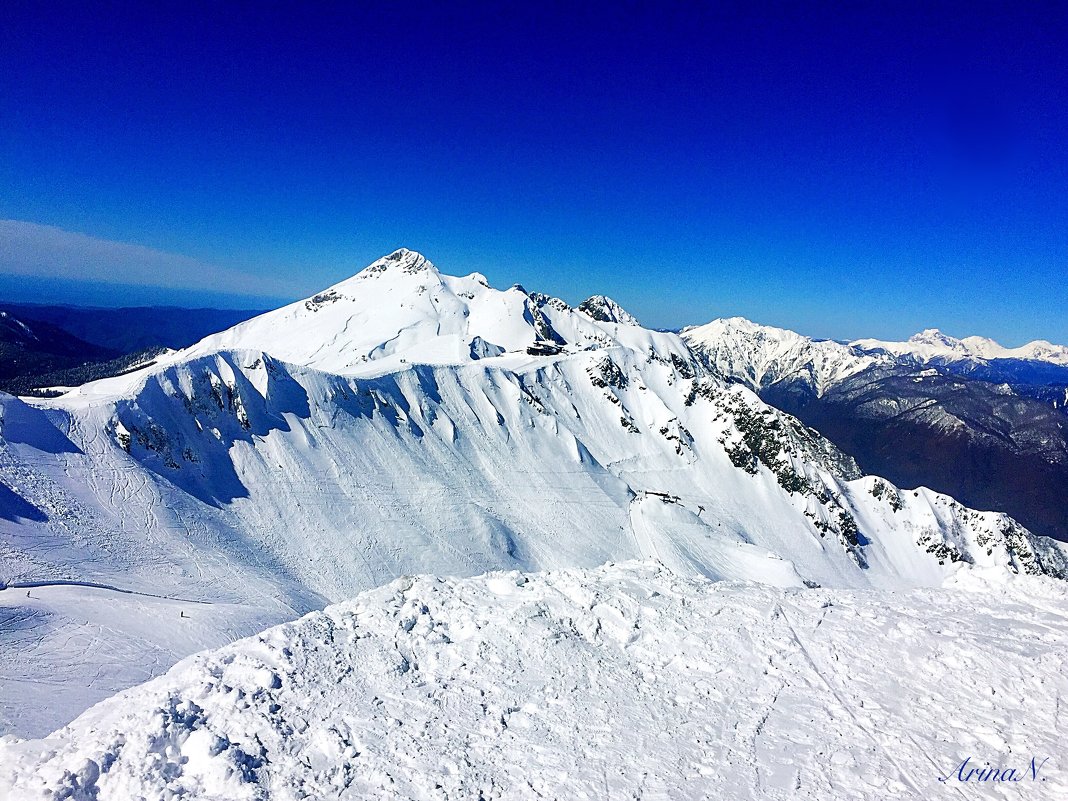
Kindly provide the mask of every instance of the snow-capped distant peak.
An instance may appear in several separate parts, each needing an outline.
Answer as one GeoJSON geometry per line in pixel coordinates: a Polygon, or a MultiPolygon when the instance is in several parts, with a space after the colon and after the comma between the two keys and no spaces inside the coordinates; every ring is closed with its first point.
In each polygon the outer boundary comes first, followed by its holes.
{"type": "Polygon", "coordinates": [[[720,318],[700,326],[688,326],[683,332],[699,338],[704,338],[721,335],[744,336],[762,340],[794,343],[802,341],[811,341],[809,338],[790,330],[762,324],[754,322],[744,317],[736,316],[725,318],[720,318]]]}
{"type": "Polygon", "coordinates": [[[799,380],[811,385],[819,395],[837,381],[866,369],[884,358],[865,354],[847,345],[827,340],[815,340],[789,330],[758,324],[740,316],[715,320],[705,325],[687,328],[682,331],[682,337],[717,373],[758,390],[783,381],[799,380]]]}
{"type": "Polygon", "coordinates": [[[960,340],[945,334],[936,328],[928,328],[910,337],[909,341],[916,344],[948,348],[958,348],[961,344],[960,340]]]}
{"type": "Polygon", "coordinates": [[[598,322],[614,323],[636,326],[640,325],[639,321],[612,299],[603,295],[595,295],[580,303],[577,309],[598,322]]]}
{"type": "Polygon", "coordinates": [[[884,352],[899,357],[908,357],[921,362],[984,361],[999,359],[1015,359],[1046,362],[1068,366],[1068,347],[1054,344],[1044,340],[1036,340],[1016,348],[1007,348],[988,338],[973,335],[959,340],[932,327],[914,335],[904,342],[886,341],[874,339],[861,339],[850,343],[855,347],[867,352],[884,352]]]}

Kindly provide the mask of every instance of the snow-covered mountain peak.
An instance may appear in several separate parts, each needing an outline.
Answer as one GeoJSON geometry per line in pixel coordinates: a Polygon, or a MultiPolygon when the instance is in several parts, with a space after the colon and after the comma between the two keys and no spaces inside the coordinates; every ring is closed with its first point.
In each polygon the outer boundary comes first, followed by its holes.
{"type": "Polygon", "coordinates": [[[859,349],[870,352],[883,352],[901,358],[906,358],[921,362],[942,362],[967,361],[984,362],[997,359],[1013,359],[1048,362],[1068,367],[1068,347],[1054,344],[1044,340],[1036,340],[1015,348],[1008,348],[989,338],[978,336],[971,336],[959,339],[943,333],[937,329],[932,328],[913,335],[905,342],[885,341],[874,339],[860,339],[849,344],[859,349]]]}
{"type": "Polygon", "coordinates": [[[419,252],[402,247],[372,263],[363,272],[371,275],[387,271],[400,271],[406,274],[412,274],[422,271],[428,271],[437,272],[435,265],[419,252]]]}
{"type": "Polygon", "coordinates": [[[861,353],[848,345],[828,340],[814,340],[789,330],[758,324],[740,316],[715,320],[705,325],[683,329],[682,336],[689,346],[703,358],[710,368],[727,378],[741,382],[757,390],[787,380],[799,380],[813,386],[820,394],[833,383],[863,370],[885,358],[861,353]]]}
{"type": "MultiPolygon", "coordinates": [[[[975,352],[992,352],[1002,348],[999,343],[989,338],[978,336],[970,336],[959,340],[959,343],[965,347],[968,351],[975,352]]],[[[1051,343],[1045,342],[1044,344],[1048,345],[1051,343]]]]}
{"type": "Polygon", "coordinates": [[[931,345],[949,348],[957,348],[961,344],[959,340],[945,334],[936,328],[928,328],[910,337],[908,342],[924,345],[931,345]]]}
{"type": "Polygon", "coordinates": [[[407,248],[400,248],[378,259],[355,274],[329,287],[306,301],[330,292],[347,293],[359,293],[361,285],[370,280],[387,280],[393,282],[400,280],[430,279],[434,281],[441,278],[441,274],[435,265],[421,253],[407,248]]]}
{"type": "MultiPolygon", "coordinates": [[[[483,274],[447,275],[417,251],[401,248],[377,260],[358,273],[307,298],[249,320],[156,362],[150,372],[218,353],[243,352],[263,355],[282,362],[345,377],[380,375],[414,365],[460,365],[481,360],[502,360],[499,365],[513,369],[585,350],[621,346],[668,359],[675,357],[689,362],[692,357],[677,336],[642,329],[635,318],[610,299],[599,295],[586,301],[581,313],[561,300],[515,285],[503,290],[491,287],[483,274]]],[[[126,396],[135,391],[146,375],[134,373],[74,390],[70,396],[126,396]]]]}
{"type": "Polygon", "coordinates": [[[638,326],[640,325],[639,321],[612,299],[603,295],[594,295],[579,304],[578,309],[593,319],[602,322],[638,326]]]}
{"type": "Polygon", "coordinates": [[[726,318],[720,318],[701,326],[691,326],[684,329],[684,333],[694,338],[706,339],[725,335],[745,337],[754,341],[787,343],[794,344],[804,341],[809,343],[809,338],[789,330],[754,322],[741,316],[735,316],[726,318]]]}

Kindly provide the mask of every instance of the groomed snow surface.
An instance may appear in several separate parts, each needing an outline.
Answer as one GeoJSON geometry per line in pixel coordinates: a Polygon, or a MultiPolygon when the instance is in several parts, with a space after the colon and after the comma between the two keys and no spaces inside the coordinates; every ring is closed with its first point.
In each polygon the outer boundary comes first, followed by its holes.
{"type": "Polygon", "coordinates": [[[240,642],[186,659],[164,676],[103,702],[44,740],[0,739],[0,799],[392,799],[625,798],[804,799],[1065,798],[1068,782],[1063,759],[1068,723],[1061,699],[1068,693],[1068,594],[1063,584],[1046,578],[1020,577],[970,589],[865,590],[781,589],[748,582],[716,582],[677,574],[656,563],[634,562],[595,569],[529,574],[502,572],[467,579],[405,578],[240,642]],[[962,784],[957,767],[968,756],[976,767],[1016,768],[1023,782],[962,784]],[[1031,757],[1041,764],[1037,780],[1030,773],[1031,757]]]}

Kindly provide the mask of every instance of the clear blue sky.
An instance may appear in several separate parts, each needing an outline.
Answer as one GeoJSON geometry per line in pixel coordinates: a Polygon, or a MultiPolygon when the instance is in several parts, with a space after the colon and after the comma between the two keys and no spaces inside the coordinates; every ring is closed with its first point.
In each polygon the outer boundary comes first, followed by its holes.
{"type": "Polygon", "coordinates": [[[480,271],[503,287],[516,282],[575,301],[597,291],[612,295],[650,325],[672,327],[735,313],[823,337],[901,337],[931,325],[957,335],[981,333],[1014,345],[1036,337],[1068,342],[1068,13],[1049,4],[880,4],[736,3],[695,11],[692,4],[573,4],[382,4],[378,10],[340,10],[312,2],[276,11],[247,5],[9,3],[0,24],[0,221],[0,295],[45,301],[83,295],[95,304],[169,300],[194,305],[271,304],[248,297],[297,298],[336,281],[401,244],[422,251],[447,272],[480,271]]]}

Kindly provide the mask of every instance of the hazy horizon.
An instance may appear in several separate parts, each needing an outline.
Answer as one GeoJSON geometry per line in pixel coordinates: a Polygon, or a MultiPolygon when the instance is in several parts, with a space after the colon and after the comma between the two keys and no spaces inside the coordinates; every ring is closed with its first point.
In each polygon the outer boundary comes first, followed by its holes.
{"type": "Polygon", "coordinates": [[[317,10],[213,8],[194,14],[156,9],[101,15],[91,8],[66,7],[62,17],[16,2],[0,41],[0,293],[177,304],[260,308],[260,298],[296,299],[335,283],[400,245],[421,251],[448,273],[482,272],[498,287],[517,282],[572,302],[595,293],[611,295],[649,326],[668,328],[736,315],[822,337],[902,339],[927,327],[1017,344],[1035,339],[1068,342],[1068,192],[1067,14],[1045,8],[988,9],[983,15],[948,3],[935,9],[695,7],[593,5],[549,15],[534,8],[384,6],[317,10]]]}

